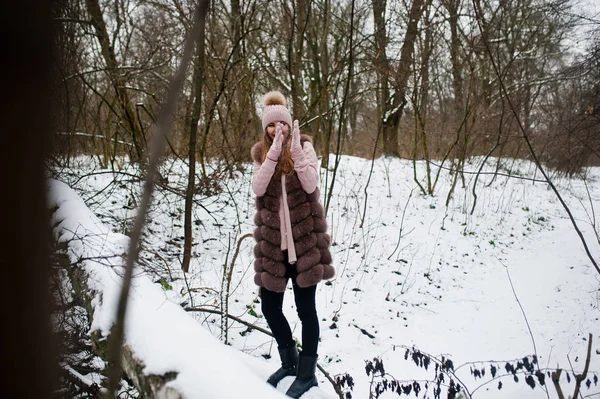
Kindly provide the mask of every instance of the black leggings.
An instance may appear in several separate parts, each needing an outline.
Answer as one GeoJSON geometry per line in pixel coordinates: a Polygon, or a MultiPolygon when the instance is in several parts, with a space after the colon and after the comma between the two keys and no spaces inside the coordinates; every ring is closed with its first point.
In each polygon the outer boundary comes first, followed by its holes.
{"type": "MultiPolygon", "coordinates": [[[[285,263],[288,270],[286,277],[290,277],[292,280],[295,301],[299,318],[302,324],[302,353],[308,355],[317,355],[318,342],[320,333],[315,301],[316,289],[316,285],[304,288],[299,287],[296,283],[296,279],[295,266],[285,263]]],[[[284,293],[273,292],[261,286],[261,304],[262,312],[266,319],[279,347],[282,348],[290,347],[295,345],[290,326],[282,311],[284,293]]]]}

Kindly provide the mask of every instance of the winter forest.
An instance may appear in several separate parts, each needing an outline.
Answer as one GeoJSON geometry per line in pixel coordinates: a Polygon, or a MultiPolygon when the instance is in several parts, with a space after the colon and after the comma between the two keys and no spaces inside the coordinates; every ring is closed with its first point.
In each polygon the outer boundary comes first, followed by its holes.
{"type": "MultiPolygon", "coordinates": [[[[263,139],[263,96],[274,89],[283,93],[302,134],[310,136],[318,161],[318,196],[324,210],[335,276],[316,285],[316,306],[320,330],[316,375],[318,385],[307,390],[301,398],[390,398],[397,397],[465,399],[526,398],[600,398],[600,98],[600,6],[593,0],[275,0],[271,1],[147,0],[22,0],[5,26],[22,40],[6,46],[11,74],[3,85],[13,97],[3,99],[3,131],[11,132],[3,165],[8,175],[6,199],[6,270],[12,269],[4,296],[4,319],[16,321],[3,334],[5,397],[42,398],[283,398],[295,379],[288,375],[274,388],[265,381],[281,364],[277,344],[264,314],[255,275],[256,212],[251,147],[263,139]]],[[[283,308],[299,350],[305,349],[294,290],[287,284],[283,308]]]]}

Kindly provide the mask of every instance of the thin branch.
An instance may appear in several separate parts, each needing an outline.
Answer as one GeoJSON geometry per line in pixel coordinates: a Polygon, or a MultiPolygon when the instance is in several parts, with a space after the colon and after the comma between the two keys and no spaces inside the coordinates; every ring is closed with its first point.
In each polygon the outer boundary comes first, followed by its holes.
{"type": "Polygon", "coordinates": [[[474,175],[489,175],[502,176],[506,177],[534,182],[544,183],[548,183],[548,180],[543,180],[515,175],[496,172],[478,172],[466,171],[463,169],[458,169],[446,167],[436,164],[435,162],[429,161],[429,163],[441,169],[449,171],[453,173],[459,172],[463,174],[474,175]]]}
{"type": "Polygon", "coordinates": [[[565,399],[564,394],[562,391],[559,381],[560,381],[560,377],[562,373],[562,369],[558,369],[557,371],[553,372],[552,371],[551,377],[556,390],[558,395],[559,399],[565,399]]]}
{"type": "MultiPolygon", "coordinates": [[[[497,259],[504,267],[506,271],[511,288],[516,301],[522,313],[527,326],[528,331],[530,335],[536,359],[539,359],[537,348],[531,327],[528,320],[527,316],[521,303],[518,297],[511,278],[509,271],[507,266],[503,264],[501,260],[497,259]]],[[[548,390],[544,387],[548,399],[550,398],[548,390]]],[[[539,364],[540,363],[536,363],[538,371],[540,371],[539,364]]]]}
{"type": "Polygon", "coordinates": [[[166,138],[169,131],[178,98],[181,94],[187,67],[192,57],[195,38],[200,35],[200,31],[205,28],[199,23],[203,19],[201,15],[202,10],[206,12],[209,0],[205,0],[196,8],[194,25],[185,42],[182,59],[171,83],[164,106],[160,109],[157,120],[155,139],[152,144],[146,182],[144,188],[141,201],[131,233],[124,278],[122,284],[115,323],[111,332],[108,345],[108,355],[109,359],[108,380],[109,380],[107,398],[114,399],[117,391],[121,373],[121,356],[125,326],[125,318],[134,265],[139,255],[139,245],[142,229],[145,223],[146,216],[151,200],[161,156],[164,151],[166,138]]]}
{"type": "Polygon", "coordinates": [[[575,390],[573,396],[574,399],[578,397],[581,385],[581,384],[585,379],[589,370],[590,358],[591,358],[592,336],[590,332],[588,340],[588,347],[586,361],[584,369],[582,373],[578,375],[576,375],[576,383],[575,390]]]}

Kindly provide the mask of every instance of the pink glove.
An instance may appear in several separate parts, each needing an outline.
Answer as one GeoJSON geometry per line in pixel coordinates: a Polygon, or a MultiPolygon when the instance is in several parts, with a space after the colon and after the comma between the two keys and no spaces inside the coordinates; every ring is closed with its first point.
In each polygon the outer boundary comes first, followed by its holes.
{"type": "Polygon", "coordinates": [[[282,148],[283,136],[281,124],[278,123],[276,127],[276,134],[273,140],[273,142],[267,154],[267,158],[271,159],[273,161],[277,162],[280,156],[282,148]]]}
{"type": "Polygon", "coordinates": [[[300,139],[300,135],[299,126],[298,120],[295,120],[293,124],[293,135],[292,139],[291,148],[292,157],[296,157],[302,155],[303,151],[300,139]]]}

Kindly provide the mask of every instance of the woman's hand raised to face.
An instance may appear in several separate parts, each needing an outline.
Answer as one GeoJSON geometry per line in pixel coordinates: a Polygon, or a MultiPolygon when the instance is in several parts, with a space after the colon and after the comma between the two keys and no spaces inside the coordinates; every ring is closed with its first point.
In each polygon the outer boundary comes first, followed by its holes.
{"type": "Polygon", "coordinates": [[[282,127],[280,123],[277,123],[276,128],[276,133],[271,146],[267,155],[268,158],[274,161],[278,160],[281,153],[282,147],[283,138],[282,127]]]}
{"type": "Polygon", "coordinates": [[[297,154],[301,152],[302,151],[302,147],[300,139],[299,123],[298,120],[294,120],[293,127],[293,134],[291,146],[291,150],[292,154],[297,154]]]}

